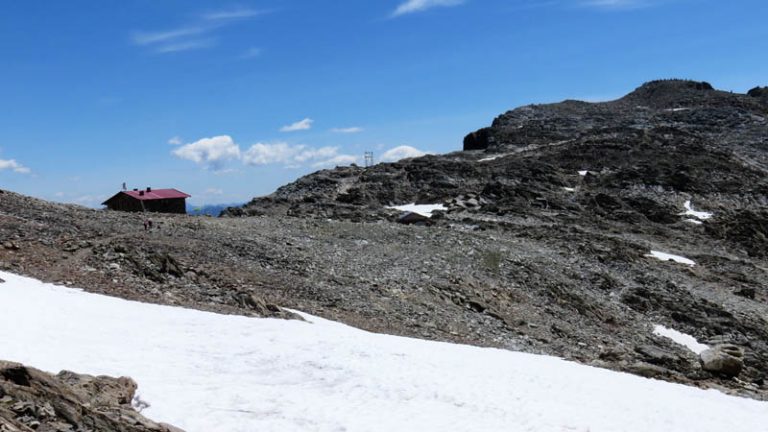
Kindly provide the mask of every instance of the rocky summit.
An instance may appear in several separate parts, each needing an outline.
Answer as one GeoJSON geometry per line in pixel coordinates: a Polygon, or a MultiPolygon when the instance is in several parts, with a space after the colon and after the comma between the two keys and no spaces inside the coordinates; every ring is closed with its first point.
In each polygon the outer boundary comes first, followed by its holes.
{"type": "Polygon", "coordinates": [[[145,233],[141,216],[50,203],[0,190],[0,269],[131,299],[234,313],[297,319],[288,307],[378,332],[560,356],[577,362],[767,400],[768,396],[768,204],[768,101],[764,87],[742,94],[720,91],[705,82],[665,80],[650,82],[617,101],[594,103],[574,101],[521,107],[498,116],[490,126],[467,135],[462,150],[366,167],[353,166],[315,172],[241,207],[226,209],[220,218],[159,215],[153,218],[156,228],[145,233]],[[662,326],[691,336],[709,348],[700,354],[654,330],[662,326]],[[393,207],[411,203],[434,205],[431,217],[406,217],[393,207]]]}

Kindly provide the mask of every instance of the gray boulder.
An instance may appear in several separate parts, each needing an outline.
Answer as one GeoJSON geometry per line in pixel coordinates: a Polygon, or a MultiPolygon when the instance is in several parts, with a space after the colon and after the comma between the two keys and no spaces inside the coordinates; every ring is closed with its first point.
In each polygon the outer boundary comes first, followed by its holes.
{"type": "Polygon", "coordinates": [[[419,213],[411,212],[407,212],[398,217],[397,222],[403,224],[426,224],[430,218],[419,213]]]}
{"type": "Polygon", "coordinates": [[[147,419],[134,409],[131,404],[138,385],[131,379],[126,377],[116,378],[101,376],[82,375],[66,371],[53,375],[19,364],[0,360],[0,431],[18,432],[45,431],[140,432],[180,432],[180,429],[167,425],[159,424],[147,419]]]}
{"type": "Polygon", "coordinates": [[[743,349],[737,346],[728,344],[722,344],[706,350],[700,354],[700,361],[703,369],[710,372],[723,375],[730,377],[738,376],[743,368],[743,363],[744,353],[743,349]]]}

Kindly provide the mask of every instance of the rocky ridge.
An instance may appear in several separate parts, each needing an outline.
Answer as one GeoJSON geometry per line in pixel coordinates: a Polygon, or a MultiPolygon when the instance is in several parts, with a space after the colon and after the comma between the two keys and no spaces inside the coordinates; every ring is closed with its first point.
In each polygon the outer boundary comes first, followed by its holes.
{"type": "Polygon", "coordinates": [[[764,207],[766,187],[764,179],[768,162],[768,101],[764,99],[765,89],[757,87],[745,95],[715,90],[709,83],[675,80],[661,80],[648,83],[619,100],[602,103],[567,101],[557,104],[524,106],[498,116],[491,126],[466,135],[462,152],[426,157],[366,168],[353,166],[321,171],[280,188],[272,195],[258,198],[241,208],[230,208],[224,215],[284,214],[330,216],[374,219],[381,216],[370,212],[392,203],[445,201],[467,191],[493,196],[493,187],[509,189],[527,189],[516,201],[545,200],[545,195],[561,195],[562,188],[577,185],[576,171],[589,170],[592,174],[603,173],[590,179],[599,186],[627,191],[630,187],[652,187],[684,193],[725,193],[756,198],[756,205],[764,207]],[[368,207],[363,215],[354,215],[354,208],[368,207]]]}

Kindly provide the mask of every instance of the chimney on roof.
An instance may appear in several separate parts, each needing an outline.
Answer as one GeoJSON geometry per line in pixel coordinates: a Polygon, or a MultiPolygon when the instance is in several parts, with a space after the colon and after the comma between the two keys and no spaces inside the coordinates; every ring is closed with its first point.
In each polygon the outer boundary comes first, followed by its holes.
{"type": "Polygon", "coordinates": [[[146,190],[148,192],[152,192],[152,191],[151,187],[147,187],[146,190]]]}
{"type": "Polygon", "coordinates": [[[139,196],[143,196],[144,195],[144,191],[142,190],[143,191],[139,191],[139,196]]]}

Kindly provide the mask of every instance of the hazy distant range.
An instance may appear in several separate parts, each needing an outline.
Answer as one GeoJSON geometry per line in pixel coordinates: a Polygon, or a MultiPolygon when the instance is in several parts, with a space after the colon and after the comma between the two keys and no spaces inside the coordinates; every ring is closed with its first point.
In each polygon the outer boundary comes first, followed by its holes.
{"type": "Polygon", "coordinates": [[[222,211],[228,207],[240,207],[245,203],[229,203],[227,204],[199,205],[187,204],[187,213],[191,215],[207,215],[217,217],[222,211]]]}

